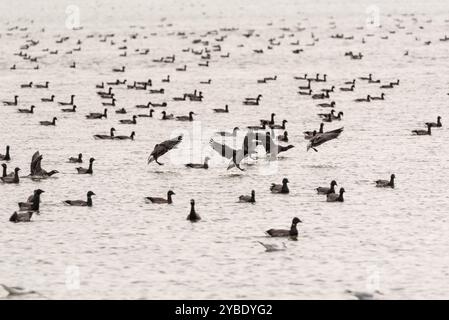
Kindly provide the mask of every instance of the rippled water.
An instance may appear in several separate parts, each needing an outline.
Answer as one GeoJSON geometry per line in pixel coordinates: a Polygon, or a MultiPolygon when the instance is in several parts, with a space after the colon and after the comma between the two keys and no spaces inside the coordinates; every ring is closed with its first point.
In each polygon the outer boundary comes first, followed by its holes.
{"type": "Polygon", "coordinates": [[[24,178],[19,185],[1,185],[0,283],[30,288],[49,298],[185,298],[189,299],[236,298],[276,299],[321,298],[354,298],[344,290],[371,292],[377,290],[376,298],[448,298],[446,281],[449,270],[447,209],[449,202],[448,129],[434,129],[432,136],[414,137],[410,131],[441,115],[445,124],[448,96],[448,43],[438,41],[448,29],[447,3],[370,1],[311,2],[287,0],[242,3],[235,1],[171,2],[141,1],[18,1],[1,3],[0,88],[1,100],[10,100],[17,93],[20,107],[36,106],[35,115],[18,114],[15,107],[0,107],[0,154],[9,143],[13,157],[8,170],[18,165],[27,176],[32,154],[38,149],[44,156],[43,169],[61,171],[55,177],[38,183],[24,178]],[[226,170],[227,164],[207,144],[213,132],[256,124],[275,111],[277,120],[288,119],[287,129],[291,143],[296,146],[274,163],[263,159],[243,165],[247,171],[226,170]],[[314,92],[371,73],[383,83],[400,79],[400,86],[385,91],[387,100],[368,103],[354,103],[353,99],[382,93],[379,85],[358,81],[354,92],[336,92],[330,95],[344,115],[343,121],[325,125],[326,130],[345,126],[340,138],[319,147],[319,152],[307,151],[302,132],[319,128],[317,101],[297,94],[297,86],[306,83],[292,79],[294,75],[328,74],[328,83],[313,84],[314,92]],[[165,95],[154,95],[120,86],[114,88],[118,107],[126,107],[128,115],[116,115],[110,107],[108,120],[85,121],[84,114],[104,110],[94,84],[119,78],[135,81],[153,80],[153,89],[165,88],[165,95]],[[135,126],[117,123],[145,110],[136,110],[133,105],[167,101],[169,114],[186,115],[190,110],[198,114],[193,123],[161,122],[159,107],[153,119],[140,118],[135,126]],[[8,217],[37,187],[44,190],[40,215],[33,217],[33,223],[10,224],[8,217]],[[215,38],[227,33],[221,52],[211,52],[210,68],[199,67],[200,57],[181,51],[189,47],[201,49],[191,41],[200,38],[216,45],[215,38]],[[155,144],[183,132],[184,140],[178,149],[160,159],[165,166],[145,163],[155,144]],[[288,228],[294,215],[301,218],[299,242],[266,238],[263,232],[270,228],[288,228]],[[334,178],[346,191],[344,203],[328,203],[313,188],[326,185],[334,178]],[[76,175],[75,165],[66,163],[68,156],[96,157],[93,176],[76,175]],[[14,56],[28,36],[41,42],[26,52],[39,59],[40,70],[31,70],[35,64],[14,56]],[[136,131],[136,141],[96,141],[91,135],[108,132],[113,125],[121,135],[136,131]],[[53,94],[57,101],[67,101],[73,93],[79,112],[65,115],[55,103],[40,103],[40,98],[53,94]],[[82,30],[72,31],[65,27],[67,5],[79,5],[82,30]],[[96,192],[93,208],[72,208],[61,203],[66,199],[84,199],[88,189],[96,192]],[[164,196],[169,188],[176,193],[173,206],[146,204],[144,196],[164,196]],[[366,30],[367,8],[379,7],[381,29],[366,30]],[[175,102],[171,98],[196,89],[203,91],[204,102],[175,102]],[[270,194],[270,183],[278,183],[288,176],[291,193],[287,196],[270,194]],[[393,190],[375,189],[373,180],[387,178],[395,172],[397,187],[393,190]],[[195,224],[186,222],[191,197],[195,199],[202,222],[195,224]],[[182,164],[201,161],[207,155],[213,156],[209,170],[185,169],[182,164]],[[257,241],[287,245],[287,251],[266,253],[257,241]],[[237,204],[239,194],[250,194],[251,189],[256,189],[256,205],[237,204]],[[20,89],[20,85],[29,81],[39,83],[50,80],[50,89],[20,89]],[[262,94],[261,106],[242,106],[242,99],[262,94]],[[239,27],[237,31],[199,37],[211,29],[239,27]],[[151,59],[176,54],[175,64],[154,63],[151,59]],[[268,39],[283,35],[281,45],[267,51],[268,39]],[[42,127],[37,122],[55,117],[59,119],[56,127],[42,127]],[[98,41],[105,33],[114,33],[115,46],[98,41]],[[364,57],[360,62],[344,56],[347,51],[362,52],[364,57]],[[230,114],[216,115],[211,109],[229,104],[230,114]],[[354,36],[354,40],[330,39],[336,32],[354,36]],[[276,75],[277,81],[257,85],[255,80],[276,75]],[[81,51],[68,55],[64,52],[77,47],[76,40],[82,40],[81,51]],[[241,35],[250,28],[261,36],[247,38],[241,35]],[[136,48],[150,48],[149,56],[135,54],[136,48]],[[121,45],[128,45],[128,57],[119,57],[121,45]],[[122,74],[110,72],[124,64],[128,69],[122,74]],[[14,26],[28,27],[28,31],[7,31],[14,26]],[[65,35],[71,38],[60,45],[54,41],[65,35]],[[59,55],[48,55],[43,49],[59,50],[59,55]],[[291,52],[299,47],[305,50],[299,56],[291,52]],[[187,33],[186,40],[176,35],[179,30],[187,33]],[[174,71],[186,63],[188,72],[174,71]],[[312,47],[311,31],[319,41],[312,47]],[[264,49],[264,54],[254,54],[252,49],[264,49]],[[306,31],[294,31],[299,22],[306,31]],[[415,13],[416,21],[402,13],[415,13]],[[171,83],[160,83],[169,74],[171,83]],[[198,84],[211,78],[212,85],[198,84]],[[401,18],[404,29],[395,28],[401,18]],[[230,59],[219,57],[230,51],[230,59]],[[77,69],[67,67],[76,60],[77,69]],[[8,70],[14,62],[19,70],[8,70]],[[299,39],[300,47],[289,45],[299,39]],[[136,40],[128,37],[138,32],[136,40]]]}

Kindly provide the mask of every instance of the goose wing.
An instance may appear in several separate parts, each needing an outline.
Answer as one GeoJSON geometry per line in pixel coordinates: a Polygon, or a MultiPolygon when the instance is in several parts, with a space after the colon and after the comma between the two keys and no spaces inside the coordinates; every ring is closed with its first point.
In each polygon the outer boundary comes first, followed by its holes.
{"type": "Polygon", "coordinates": [[[223,157],[224,157],[228,159],[232,159],[234,151],[236,151],[234,149],[230,147],[223,143],[224,144],[221,144],[211,139],[209,143],[211,147],[223,157]]]}
{"type": "Polygon", "coordinates": [[[42,155],[40,155],[39,151],[37,151],[33,154],[32,158],[30,168],[31,175],[35,175],[41,171],[42,171],[41,165],[42,155]]]}

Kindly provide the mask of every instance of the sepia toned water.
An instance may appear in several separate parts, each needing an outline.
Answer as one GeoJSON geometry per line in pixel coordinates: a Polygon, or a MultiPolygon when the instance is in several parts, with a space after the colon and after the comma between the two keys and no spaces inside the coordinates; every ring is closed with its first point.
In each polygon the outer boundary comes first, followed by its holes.
{"type": "Polygon", "coordinates": [[[20,167],[22,176],[28,175],[31,156],[38,149],[43,156],[42,167],[47,170],[57,169],[60,173],[39,183],[23,177],[19,185],[0,185],[0,283],[28,288],[50,299],[355,299],[347,290],[371,293],[378,299],[448,298],[449,248],[448,232],[449,176],[447,114],[449,85],[449,42],[439,42],[449,30],[448,3],[441,1],[318,1],[28,1],[0,2],[0,99],[11,101],[18,94],[20,108],[36,107],[34,115],[19,114],[16,107],[0,106],[0,153],[10,144],[12,157],[7,170],[20,167]],[[243,164],[246,171],[226,170],[228,163],[207,145],[214,132],[258,124],[260,119],[267,119],[275,111],[277,123],[286,118],[291,149],[274,162],[262,158],[243,164]],[[297,95],[298,86],[307,84],[292,77],[304,75],[327,74],[328,82],[313,83],[314,93],[334,85],[337,89],[330,97],[344,114],[343,121],[325,124],[325,131],[345,126],[341,137],[308,152],[302,131],[319,129],[320,120],[316,113],[330,111],[315,106],[323,101],[297,95]],[[121,79],[144,82],[151,77],[154,89],[165,88],[165,95],[114,87],[118,108],[124,107],[129,114],[119,116],[110,106],[107,120],[85,120],[85,114],[104,110],[94,84],[121,79]],[[168,102],[167,112],[182,116],[195,111],[194,122],[160,121],[162,108],[155,108],[155,118],[137,118],[137,125],[122,125],[117,122],[148,110],[134,108],[135,104],[168,102]],[[41,212],[28,223],[11,224],[7,219],[36,188],[43,189],[41,212]],[[154,145],[182,133],[185,138],[178,148],[159,159],[165,166],[146,163],[154,145]],[[209,68],[197,66],[203,59],[181,49],[204,47],[191,42],[197,38],[222,46],[222,52],[212,52],[209,68]],[[334,178],[346,190],[344,203],[328,203],[314,189],[328,184],[334,178]],[[264,231],[271,228],[288,228],[293,217],[300,217],[298,242],[266,237],[264,231]],[[400,79],[400,85],[392,89],[379,90],[379,85],[357,80],[355,92],[339,92],[345,81],[371,73],[384,84],[400,79]],[[76,175],[76,165],[65,161],[81,152],[84,157],[83,168],[90,157],[95,157],[94,175],[76,175]],[[94,141],[93,134],[108,134],[111,127],[116,127],[118,136],[137,132],[135,141],[94,141]],[[433,130],[432,136],[411,136],[412,129],[425,129],[424,123],[441,115],[444,128],[433,130]],[[77,113],[62,113],[57,103],[42,103],[40,99],[55,94],[55,101],[68,101],[74,93],[77,113]],[[93,208],[68,207],[61,201],[83,199],[89,189],[95,192],[93,208]],[[170,188],[176,193],[173,206],[145,203],[145,196],[165,197],[170,188]],[[36,64],[15,56],[27,39],[39,40],[40,44],[23,51],[39,59],[36,64]],[[280,183],[285,176],[289,178],[290,195],[270,194],[270,183],[280,183]],[[203,92],[203,102],[173,101],[172,98],[197,89],[203,92]],[[376,189],[373,180],[388,179],[392,172],[396,175],[396,189],[376,189]],[[206,155],[212,156],[209,170],[186,169],[183,163],[201,163],[206,155]],[[186,220],[192,197],[202,221],[193,225],[186,220]],[[385,101],[355,104],[354,99],[386,92],[385,101]],[[50,89],[20,89],[21,83],[50,81],[50,89]],[[267,253],[257,241],[288,246],[285,251],[267,253]],[[252,189],[256,190],[256,205],[237,203],[239,195],[249,195],[252,189]],[[243,99],[263,94],[260,106],[243,106],[243,99]],[[174,64],[160,64],[151,60],[176,54],[174,64]],[[40,126],[39,121],[52,119],[58,117],[56,128],[40,126]],[[364,53],[363,60],[350,60],[344,52],[364,53]],[[228,103],[230,114],[214,114],[211,108],[222,108],[228,103]],[[71,30],[78,9],[81,30],[71,30]],[[259,85],[256,80],[277,75],[277,80],[259,85]],[[381,29],[367,23],[373,16],[380,19],[381,29]],[[234,27],[240,29],[205,35],[208,31],[234,27]],[[282,44],[267,50],[269,38],[274,38],[282,44]],[[81,51],[66,55],[81,39],[81,51]],[[354,40],[330,39],[339,32],[354,40]],[[126,65],[126,73],[112,73],[112,69],[126,65]],[[139,55],[135,50],[149,48],[149,55],[139,55]],[[250,28],[260,36],[243,37],[250,28]],[[56,41],[65,35],[71,38],[60,45],[56,41]],[[105,42],[99,42],[105,34],[115,34],[105,42]],[[58,55],[49,55],[44,49],[58,50],[58,55]],[[320,40],[312,45],[311,32],[320,40]],[[17,25],[28,30],[7,30],[17,25]],[[187,64],[187,72],[174,71],[187,64]],[[171,83],[160,82],[169,74],[171,83]],[[198,83],[212,79],[210,86],[198,83]],[[224,42],[214,40],[225,34],[224,42]],[[263,48],[263,55],[252,52],[263,48]],[[289,45],[299,39],[300,46],[289,45]],[[176,33],[185,31],[186,39],[176,33]],[[68,67],[75,60],[77,68],[68,67]],[[230,58],[219,58],[229,52],[230,58]],[[293,54],[300,47],[304,52],[293,54]],[[127,57],[118,56],[127,50],[127,57]],[[9,69],[15,63],[18,70],[9,69]]]}

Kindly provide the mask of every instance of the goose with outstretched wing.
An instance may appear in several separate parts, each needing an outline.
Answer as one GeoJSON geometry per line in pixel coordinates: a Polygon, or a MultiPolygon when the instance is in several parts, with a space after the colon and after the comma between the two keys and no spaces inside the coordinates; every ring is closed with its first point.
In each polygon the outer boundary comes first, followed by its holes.
{"type": "Polygon", "coordinates": [[[338,129],[337,129],[320,134],[316,134],[313,138],[311,138],[309,143],[307,146],[307,152],[311,147],[315,152],[319,151],[314,147],[316,147],[328,141],[338,138],[342,131],[343,131],[343,127],[338,129]]]}
{"type": "Polygon", "coordinates": [[[179,136],[169,140],[163,141],[162,143],[158,144],[155,145],[154,149],[150,155],[148,159],[148,164],[154,161],[159,165],[163,165],[163,163],[160,163],[157,159],[169,151],[177,147],[178,144],[182,142],[183,135],[179,135],[179,136]]]}

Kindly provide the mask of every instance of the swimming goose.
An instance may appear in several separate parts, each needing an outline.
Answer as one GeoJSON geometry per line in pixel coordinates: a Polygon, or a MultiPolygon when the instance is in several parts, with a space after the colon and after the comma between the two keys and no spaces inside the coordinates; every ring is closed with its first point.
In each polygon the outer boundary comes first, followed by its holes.
{"type": "Polygon", "coordinates": [[[426,130],[414,130],[411,132],[417,135],[431,135],[431,127],[430,123],[426,125],[428,129],[426,130]]]}
{"type": "Polygon", "coordinates": [[[208,162],[210,159],[210,158],[206,156],[203,164],[199,164],[189,163],[185,165],[186,167],[191,168],[204,169],[209,169],[208,162]]]}
{"type": "Polygon", "coordinates": [[[344,114],[342,111],[339,111],[336,117],[333,113],[331,116],[331,119],[334,120],[341,120],[341,119],[344,114]]]}
{"type": "Polygon", "coordinates": [[[400,81],[399,79],[395,82],[391,82],[390,84],[394,85],[392,86],[399,85],[400,81]]]}
{"type": "Polygon", "coordinates": [[[382,92],[380,97],[371,97],[371,100],[384,100],[384,98],[385,94],[383,93],[382,92]]]}
{"type": "Polygon", "coordinates": [[[268,125],[274,125],[274,118],[276,114],[275,113],[271,113],[271,117],[270,120],[262,119],[259,121],[263,124],[264,123],[268,125]]]}
{"type": "Polygon", "coordinates": [[[325,108],[330,108],[328,107],[334,108],[336,104],[335,101],[331,101],[330,103],[321,103],[317,105],[317,106],[325,108]]]}
{"type": "Polygon", "coordinates": [[[245,100],[243,102],[244,105],[259,105],[260,98],[263,96],[260,94],[255,98],[245,98],[245,100]]]}
{"type": "Polygon", "coordinates": [[[80,174],[93,174],[93,163],[95,160],[94,158],[90,158],[89,162],[89,166],[86,170],[86,168],[78,167],[76,169],[79,175],[80,174]]]}
{"type": "Polygon", "coordinates": [[[266,231],[266,234],[272,237],[289,237],[296,238],[298,235],[297,224],[302,222],[299,218],[295,217],[294,217],[292,221],[291,227],[289,230],[283,229],[270,229],[266,231]]]}
{"type": "Polygon", "coordinates": [[[329,89],[324,88],[326,89],[321,89],[322,92],[328,92],[326,93],[333,92],[334,92],[335,88],[335,86],[333,86],[329,89]]]}
{"type": "Polygon", "coordinates": [[[379,83],[382,82],[378,79],[379,80],[374,80],[370,79],[369,81],[368,79],[368,83],[379,83]]]}
{"type": "Polygon", "coordinates": [[[282,135],[278,135],[277,138],[278,141],[287,142],[289,141],[288,137],[288,133],[286,130],[282,135]]]}
{"type": "Polygon", "coordinates": [[[114,137],[114,132],[116,131],[115,128],[111,128],[110,131],[110,135],[104,135],[100,134],[94,135],[94,138],[97,139],[113,139],[114,137]]]}
{"type": "Polygon", "coordinates": [[[347,81],[343,84],[351,85],[355,85],[356,79],[351,80],[353,81],[347,81]]]}
{"type": "Polygon", "coordinates": [[[167,114],[166,111],[162,111],[162,115],[163,115],[161,119],[162,120],[172,120],[174,119],[174,115],[172,114],[167,114]]]}
{"type": "Polygon", "coordinates": [[[102,97],[108,97],[112,96],[113,92],[112,94],[112,87],[110,87],[109,86],[108,91],[97,91],[97,94],[101,96],[102,97]]]}
{"type": "Polygon", "coordinates": [[[14,96],[14,100],[13,102],[9,101],[3,101],[3,104],[6,106],[17,106],[18,102],[18,96],[16,96],[18,95],[14,96]]]}
{"type": "Polygon", "coordinates": [[[330,98],[329,93],[330,92],[326,92],[324,93],[316,94],[312,95],[312,99],[325,99],[330,98]]]}
{"type": "Polygon", "coordinates": [[[153,203],[160,204],[171,204],[173,203],[172,199],[172,195],[175,195],[175,193],[171,190],[170,189],[167,193],[167,199],[162,198],[158,197],[147,197],[145,198],[153,203]]]}
{"type": "Polygon", "coordinates": [[[70,102],[58,102],[59,105],[64,106],[69,105],[73,105],[74,103],[74,101],[75,95],[71,95],[70,102]]]}
{"type": "Polygon", "coordinates": [[[20,170],[20,168],[16,167],[14,171],[14,176],[10,176],[2,177],[0,179],[1,179],[3,183],[12,184],[12,183],[17,184],[20,182],[18,173],[20,170]]]}
{"type": "Polygon", "coordinates": [[[79,153],[78,157],[70,157],[68,160],[69,163],[81,163],[83,162],[82,157],[82,153],[79,153]]]}
{"type": "Polygon", "coordinates": [[[119,136],[114,136],[113,139],[116,140],[134,140],[135,136],[135,132],[133,130],[130,135],[130,136],[121,135],[119,136]]]}
{"type": "Polygon", "coordinates": [[[72,206],[86,206],[91,207],[93,206],[92,197],[93,195],[94,197],[95,193],[91,191],[88,191],[87,196],[87,201],[79,200],[67,200],[63,201],[64,203],[69,205],[72,206]]]}
{"type": "Polygon", "coordinates": [[[34,211],[38,212],[39,210],[40,202],[40,198],[41,194],[46,192],[40,189],[36,189],[35,191],[34,189],[33,195],[29,196],[26,202],[19,202],[18,204],[20,211],[34,211]]]}
{"type": "Polygon", "coordinates": [[[42,121],[38,122],[41,124],[39,125],[48,126],[55,126],[56,124],[56,122],[57,118],[55,117],[54,116],[52,121],[42,121]]]}
{"type": "Polygon", "coordinates": [[[394,88],[394,86],[392,82],[391,82],[387,85],[381,85],[380,88],[383,89],[389,89],[394,88]]]}
{"type": "Polygon", "coordinates": [[[353,100],[356,102],[370,102],[371,100],[371,96],[369,95],[367,95],[367,98],[360,98],[353,100]]]}
{"type": "Polygon", "coordinates": [[[176,71],[186,71],[187,66],[185,65],[181,68],[176,68],[176,71]]]}
{"type": "Polygon", "coordinates": [[[308,85],[306,86],[299,86],[298,88],[301,90],[307,90],[311,89],[311,81],[312,81],[311,79],[307,79],[308,83],[308,85]]]}
{"type": "Polygon", "coordinates": [[[221,108],[215,109],[212,110],[216,113],[229,113],[228,105],[227,106],[226,104],[224,109],[221,108]]]}
{"type": "Polygon", "coordinates": [[[312,91],[310,88],[309,90],[304,92],[305,91],[299,91],[298,94],[303,95],[312,95],[312,91]]]}
{"type": "Polygon", "coordinates": [[[118,114],[125,114],[127,113],[126,109],[122,107],[122,108],[116,110],[115,113],[118,114]]]}
{"type": "Polygon", "coordinates": [[[272,193],[278,193],[287,194],[289,193],[289,189],[287,185],[289,182],[290,181],[286,178],[285,177],[282,181],[282,184],[278,184],[272,183],[270,189],[272,193]]]}
{"type": "Polygon", "coordinates": [[[12,172],[8,174],[7,171],[7,165],[4,163],[1,164],[1,165],[3,169],[2,172],[2,177],[12,177],[14,176],[14,172],[12,172]]]}
{"type": "Polygon", "coordinates": [[[329,193],[328,192],[326,201],[329,202],[344,202],[343,194],[345,191],[345,189],[344,188],[340,188],[339,194],[333,193],[329,193]]]}
{"type": "Polygon", "coordinates": [[[395,186],[394,182],[395,178],[395,174],[391,174],[390,179],[391,180],[377,180],[375,181],[376,185],[376,187],[389,187],[394,188],[395,186]]]}
{"type": "Polygon", "coordinates": [[[331,193],[335,193],[335,186],[337,186],[337,182],[334,180],[332,180],[330,184],[330,187],[320,187],[316,188],[318,194],[322,194],[326,195],[331,193]]]}
{"type": "Polygon", "coordinates": [[[237,135],[237,131],[241,130],[238,128],[240,127],[235,127],[232,132],[233,133],[231,133],[224,131],[217,132],[215,133],[221,136],[230,136],[235,137],[237,135]]]}
{"type": "Polygon", "coordinates": [[[428,122],[424,123],[427,125],[430,125],[430,127],[442,127],[441,118],[442,120],[441,116],[439,116],[438,115],[437,120],[436,124],[435,122],[428,122]]]}
{"type": "Polygon", "coordinates": [[[64,108],[60,110],[63,112],[68,112],[72,113],[76,112],[76,110],[77,106],[75,105],[74,104],[72,108],[64,108]]]}
{"type": "Polygon", "coordinates": [[[327,76],[328,75],[324,74],[322,79],[319,78],[319,73],[317,73],[316,76],[317,77],[313,80],[316,82],[326,82],[327,80],[327,76]]]}
{"type": "Polygon", "coordinates": [[[146,105],[140,104],[139,105],[135,105],[136,108],[151,108],[149,107],[153,104],[150,102],[149,101],[146,105]]]}
{"type": "Polygon", "coordinates": [[[139,114],[136,116],[141,117],[148,117],[152,118],[153,116],[154,109],[150,109],[148,114],[139,114]]]}
{"type": "Polygon", "coordinates": [[[189,215],[187,216],[187,220],[188,220],[193,223],[193,222],[197,222],[201,220],[201,218],[196,212],[194,207],[195,203],[194,199],[191,199],[190,203],[191,205],[191,209],[189,215]]]}
{"type": "Polygon", "coordinates": [[[165,102],[159,103],[155,103],[149,102],[149,105],[155,107],[167,107],[167,103],[165,102]]]}
{"type": "Polygon", "coordinates": [[[164,79],[162,79],[162,82],[170,82],[170,75],[166,75],[168,76],[164,79]]]}
{"type": "Polygon", "coordinates": [[[252,203],[254,204],[256,202],[255,199],[255,190],[252,190],[251,192],[251,196],[243,195],[239,196],[239,202],[252,203]]]}
{"type": "Polygon", "coordinates": [[[364,77],[364,76],[358,78],[361,80],[369,80],[367,81],[372,80],[372,74],[370,73],[368,77],[364,77]]]}
{"type": "Polygon", "coordinates": [[[307,74],[302,75],[304,76],[294,76],[294,79],[299,80],[308,80],[307,75],[307,74]]]}
{"type": "Polygon", "coordinates": [[[113,68],[112,71],[115,72],[125,72],[125,66],[120,67],[122,68],[113,68]]]}
{"type": "Polygon", "coordinates": [[[114,98],[112,98],[111,102],[102,102],[102,105],[105,106],[115,106],[116,99],[114,98]]]}
{"type": "Polygon", "coordinates": [[[10,153],[10,147],[8,144],[6,147],[6,151],[5,155],[0,154],[0,160],[3,161],[9,161],[11,160],[10,153]]]}
{"type": "Polygon", "coordinates": [[[104,87],[104,82],[100,82],[102,83],[100,85],[96,85],[96,88],[101,89],[105,88],[104,87]]]}
{"type": "Polygon", "coordinates": [[[119,120],[119,123],[124,124],[137,124],[137,120],[136,122],[137,116],[135,115],[133,115],[132,120],[128,119],[123,120],[119,120]]]}
{"type": "Polygon", "coordinates": [[[285,125],[288,121],[284,119],[282,122],[282,125],[276,124],[272,124],[268,126],[272,129],[276,129],[285,130],[286,128],[287,127],[285,125]]]}
{"type": "Polygon", "coordinates": [[[106,120],[107,116],[107,112],[108,110],[109,109],[105,108],[103,113],[90,113],[87,115],[86,116],[87,119],[100,119],[104,117],[106,120]]]}
{"type": "Polygon", "coordinates": [[[341,86],[340,91],[354,91],[355,85],[351,85],[351,86],[350,88],[342,87],[341,86]]]}
{"type": "Polygon", "coordinates": [[[193,111],[189,112],[189,116],[176,116],[176,120],[179,121],[193,121],[193,117],[194,113],[196,115],[193,111]]]}
{"type": "Polygon", "coordinates": [[[19,107],[18,111],[19,113],[23,113],[32,114],[34,113],[35,106],[33,105],[31,105],[30,109],[20,109],[19,107]]]}
{"type": "Polygon", "coordinates": [[[316,147],[328,141],[338,138],[338,137],[341,133],[343,131],[343,127],[338,129],[319,134],[317,134],[311,138],[309,143],[307,146],[307,152],[311,147],[314,151],[319,152],[317,151],[316,147]]]}
{"type": "Polygon", "coordinates": [[[148,158],[148,164],[154,161],[159,165],[163,165],[163,163],[160,163],[158,160],[161,156],[165,154],[169,151],[176,148],[183,138],[183,135],[179,135],[179,136],[169,140],[164,141],[158,144],[156,144],[152,152],[148,158]]]}
{"type": "Polygon", "coordinates": [[[52,94],[50,98],[41,98],[41,101],[44,102],[54,102],[54,100],[55,96],[53,95],[52,94]]]}
{"type": "Polygon", "coordinates": [[[14,212],[12,215],[9,219],[10,222],[18,223],[21,222],[30,222],[31,220],[31,218],[34,212],[32,211],[28,212],[20,213],[14,212]]]}
{"type": "Polygon", "coordinates": [[[329,112],[331,113],[318,113],[317,115],[322,118],[329,118],[333,116],[335,116],[335,109],[333,109],[329,112]]]}

